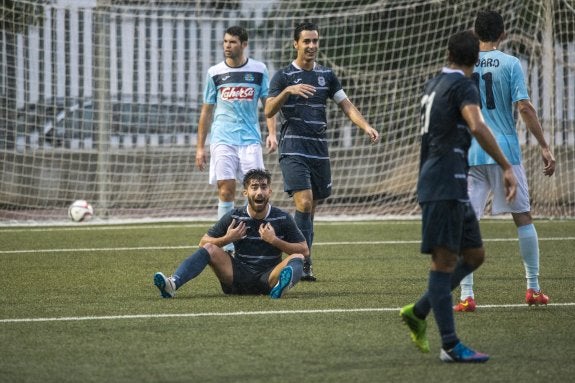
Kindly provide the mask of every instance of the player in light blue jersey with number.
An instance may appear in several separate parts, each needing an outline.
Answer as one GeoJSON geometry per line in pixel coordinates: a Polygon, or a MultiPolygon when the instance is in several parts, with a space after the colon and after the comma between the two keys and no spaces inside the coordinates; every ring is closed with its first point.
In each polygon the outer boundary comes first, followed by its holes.
{"type": "MultiPolygon", "coordinates": [[[[518,231],[520,253],[523,260],[527,281],[526,303],[530,305],[547,304],[549,298],[541,292],[538,279],[539,273],[539,250],[537,233],[532,221],[528,188],[513,111],[515,105],[528,130],[532,133],[541,148],[544,175],[551,176],[555,170],[555,159],[545,138],[535,110],[529,98],[522,68],[519,59],[498,50],[498,46],[505,37],[504,23],[501,15],[494,11],[479,12],[475,22],[475,31],[480,40],[480,54],[473,76],[481,94],[481,110],[487,124],[491,129],[500,147],[513,167],[518,181],[517,198],[512,202],[507,202],[504,197],[504,191],[500,169],[492,158],[474,140],[469,151],[469,196],[478,219],[482,216],[490,193],[493,193],[492,214],[511,213],[518,231]]],[[[473,290],[473,273],[461,281],[461,300],[455,307],[455,311],[475,311],[476,306],[473,290]]]]}
{"type": "MultiPolygon", "coordinates": [[[[225,60],[209,68],[207,75],[204,93],[204,101],[199,119],[196,158],[196,166],[203,171],[206,164],[205,144],[208,131],[211,124],[210,150],[209,184],[217,184],[219,201],[218,206],[218,219],[233,209],[236,195],[236,180],[241,180],[249,169],[264,169],[261,143],[262,139],[258,115],[258,103],[260,99],[264,107],[268,93],[269,75],[265,64],[245,56],[244,51],[248,44],[248,33],[243,27],[232,26],[225,31],[223,43],[225,60]]],[[[277,149],[276,127],[275,119],[266,119],[268,131],[266,145],[269,154],[277,149]]],[[[229,245],[224,250],[233,251],[233,245],[229,245]]]]}

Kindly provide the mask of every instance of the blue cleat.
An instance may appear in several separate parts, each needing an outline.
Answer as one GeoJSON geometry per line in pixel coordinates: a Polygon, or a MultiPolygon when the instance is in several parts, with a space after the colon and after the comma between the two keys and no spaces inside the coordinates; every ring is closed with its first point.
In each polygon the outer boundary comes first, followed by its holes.
{"type": "Polygon", "coordinates": [[[161,296],[164,298],[170,298],[174,297],[176,289],[175,283],[171,277],[166,277],[162,272],[157,272],[154,276],[154,284],[160,291],[161,296]]]}
{"type": "Polygon", "coordinates": [[[277,299],[281,298],[283,294],[287,289],[291,288],[291,284],[292,280],[293,270],[291,266],[286,266],[281,270],[278,281],[271,291],[269,296],[273,299],[277,299]]]}
{"type": "Polygon", "coordinates": [[[471,363],[481,363],[485,362],[489,359],[488,355],[483,353],[477,352],[470,348],[459,342],[455,347],[450,350],[446,350],[442,348],[440,354],[440,359],[444,362],[471,363]]]}

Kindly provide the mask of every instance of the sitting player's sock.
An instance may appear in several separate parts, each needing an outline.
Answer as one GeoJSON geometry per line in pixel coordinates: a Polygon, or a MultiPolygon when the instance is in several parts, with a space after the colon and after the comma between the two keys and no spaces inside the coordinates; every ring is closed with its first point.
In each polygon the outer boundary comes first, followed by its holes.
{"type": "Polygon", "coordinates": [[[194,278],[202,272],[208,264],[210,259],[210,255],[204,247],[200,248],[182,262],[175,271],[172,276],[174,280],[177,289],[184,284],[190,280],[194,278]]]}
{"type": "Polygon", "coordinates": [[[292,282],[290,288],[298,282],[301,278],[303,271],[303,260],[299,258],[294,258],[289,261],[288,261],[287,265],[292,267],[293,272],[292,275],[292,282]]]}

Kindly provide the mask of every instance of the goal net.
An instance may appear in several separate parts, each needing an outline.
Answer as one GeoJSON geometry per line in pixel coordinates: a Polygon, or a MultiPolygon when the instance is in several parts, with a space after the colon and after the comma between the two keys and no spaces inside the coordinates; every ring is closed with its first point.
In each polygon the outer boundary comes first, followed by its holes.
{"type": "MultiPolygon", "coordinates": [[[[448,0],[315,0],[143,1],[138,0],[5,0],[0,7],[0,223],[65,221],[67,206],[76,199],[87,199],[94,207],[96,218],[105,221],[118,218],[179,219],[216,218],[217,195],[215,185],[208,185],[208,174],[195,168],[196,134],[207,68],[223,59],[222,44],[224,30],[235,23],[246,27],[250,35],[248,55],[266,63],[271,75],[294,59],[292,37],[294,24],[305,19],[318,23],[320,31],[319,62],[334,69],[352,102],[381,134],[381,142],[373,146],[331,101],[327,112],[333,177],[333,194],[318,207],[317,217],[407,217],[420,215],[415,193],[419,153],[419,101],[423,83],[445,65],[447,38],[456,31],[472,28],[477,11],[491,7],[504,15],[508,37],[500,49],[519,57],[524,67],[530,94],[558,162],[556,175],[544,178],[539,147],[520,120],[518,126],[535,217],[575,217],[575,0],[452,1],[448,0]]],[[[284,192],[277,154],[264,154],[265,164],[273,175],[273,204],[291,211],[293,203],[284,192]]],[[[238,191],[237,204],[244,202],[238,191]]]]}

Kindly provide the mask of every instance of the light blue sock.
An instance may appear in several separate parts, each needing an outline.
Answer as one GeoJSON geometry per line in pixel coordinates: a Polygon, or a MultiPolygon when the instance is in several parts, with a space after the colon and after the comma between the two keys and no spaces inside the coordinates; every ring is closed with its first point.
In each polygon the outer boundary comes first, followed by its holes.
{"type": "Polygon", "coordinates": [[[234,202],[228,202],[220,200],[219,199],[218,205],[218,209],[217,216],[218,220],[222,218],[223,216],[234,208],[234,202]]]}
{"type": "MultiPolygon", "coordinates": [[[[219,199],[218,206],[218,220],[223,217],[226,213],[230,212],[234,207],[234,202],[228,202],[220,200],[219,199]]],[[[234,251],[234,247],[233,243],[230,243],[222,248],[226,251],[234,251]]]]}
{"type": "Polygon", "coordinates": [[[474,298],[473,285],[473,273],[470,273],[462,279],[460,283],[461,290],[460,293],[461,301],[465,300],[468,297],[474,298]]]}
{"type": "Polygon", "coordinates": [[[530,225],[521,226],[517,228],[518,233],[520,254],[522,258],[525,270],[527,282],[527,288],[539,291],[540,288],[538,280],[539,272],[539,255],[538,236],[534,224],[528,224],[530,225]]]}

